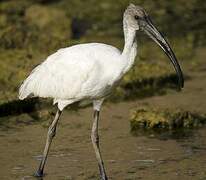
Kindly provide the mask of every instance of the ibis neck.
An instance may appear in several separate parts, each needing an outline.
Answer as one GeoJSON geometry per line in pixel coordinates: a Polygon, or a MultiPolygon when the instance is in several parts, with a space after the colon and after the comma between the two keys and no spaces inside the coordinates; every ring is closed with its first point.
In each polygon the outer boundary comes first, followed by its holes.
{"type": "Polygon", "coordinates": [[[136,34],[135,30],[134,30],[127,28],[128,29],[124,28],[124,35],[125,41],[124,48],[122,54],[123,55],[129,55],[136,44],[137,44],[135,38],[136,34]]]}
{"type": "Polygon", "coordinates": [[[123,23],[124,33],[125,42],[124,47],[122,54],[122,55],[124,58],[126,62],[125,66],[125,70],[123,71],[127,72],[130,69],[133,64],[137,53],[137,49],[136,34],[136,30],[132,28],[131,28],[128,26],[126,21],[124,17],[123,23]]]}

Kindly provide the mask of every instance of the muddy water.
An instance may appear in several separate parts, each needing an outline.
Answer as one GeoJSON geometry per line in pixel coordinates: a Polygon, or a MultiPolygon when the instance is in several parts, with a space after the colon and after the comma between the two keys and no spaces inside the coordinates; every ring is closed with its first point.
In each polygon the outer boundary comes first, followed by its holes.
{"type": "MultiPolygon", "coordinates": [[[[197,180],[206,179],[206,128],[186,132],[184,135],[160,134],[162,135],[146,134],[142,134],[135,136],[130,133],[130,125],[128,120],[130,109],[136,106],[136,102],[128,103],[110,104],[106,104],[103,108],[101,115],[100,130],[100,134],[101,148],[108,175],[110,179],[119,180],[134,180],[138,179],[151,180],[176,180],[180,179],[185,180],[197,180]]],[[[98,169],[95,157],[90,140],[90,135],[92,120],[92,108],[86,108],[76,112],[72,111],[65,111],[62,116],[55,139],[53,142],[48,161],[45,170],[46,174],[43,180],[68,180],[72,179],[76,180],[94,180],[98,179],[98,169]]],[[[40,123],[33,123],[29,125],[18,124],[9,129],[0,131],[0,180],[24,180],[34,179],[33,174],[39,163],[44,145],[46,136],[48,122],[42,122],[40,123]]]]}

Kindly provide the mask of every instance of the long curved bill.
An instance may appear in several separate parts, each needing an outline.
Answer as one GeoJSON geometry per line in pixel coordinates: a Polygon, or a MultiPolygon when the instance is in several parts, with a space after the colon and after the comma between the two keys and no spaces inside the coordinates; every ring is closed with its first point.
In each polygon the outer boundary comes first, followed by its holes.
{"type": "Polygon", "coordinates": [[[165,39],[163,35],[156,29],[151,20],[148,15],[142,22],[141,27],[144,32],[157,43],[169,58],[174,67],[178,77],[178,80],[179,90],[184,87],[184,80],[182,71],[174,53],[171,48],[169,44],[165,39]]]}

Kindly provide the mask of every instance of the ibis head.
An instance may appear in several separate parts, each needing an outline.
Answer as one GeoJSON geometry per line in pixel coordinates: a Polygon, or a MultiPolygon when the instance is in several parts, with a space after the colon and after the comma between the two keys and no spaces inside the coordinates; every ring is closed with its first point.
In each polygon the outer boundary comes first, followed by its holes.
{"type": "Polygon", "coordinates": [[[140,30],[145,32],[150,38],[156,42],[169,58],[174,67],[178,77],[178,81],[179,89],[183,88],[184,86],[184,80],[182,71],[175,55],[172,49],[167,41],[164,37],[162,33],[155,27],[151,19],[144,9],[142,7],[134,5],[135,4],[130,4],[126,10],[124,14],[124,18],[126,19],[128,26],[136,30],[140,30]]]}

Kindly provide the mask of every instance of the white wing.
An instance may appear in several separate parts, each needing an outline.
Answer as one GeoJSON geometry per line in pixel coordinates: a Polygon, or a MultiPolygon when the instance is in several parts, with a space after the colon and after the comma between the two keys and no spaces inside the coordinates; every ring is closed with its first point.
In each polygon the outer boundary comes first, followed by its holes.
{"type": "Polygon", "coordinates": [[[51,97],[55,99],[67,100],[70,99],[80,99],[91,96],[99,93],[100,89],[103,89],[105,85],[109,80],[108,72],[112,72],[107,69],[112,68],[112,63],[114,66],[114,59],[118,59],[120,55],[120,51],[113,47],[105,44],[95,43],[91,43],[87,44],[76,45],[71,47],[58,50],[57,52],[51,55],[41,64],[37,66],[23,83],[20,88],[19,95],[19,99],[24,99],[30,95],[42,97],[51,97]]]}

